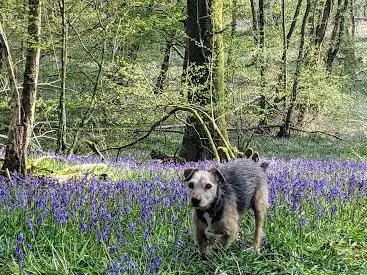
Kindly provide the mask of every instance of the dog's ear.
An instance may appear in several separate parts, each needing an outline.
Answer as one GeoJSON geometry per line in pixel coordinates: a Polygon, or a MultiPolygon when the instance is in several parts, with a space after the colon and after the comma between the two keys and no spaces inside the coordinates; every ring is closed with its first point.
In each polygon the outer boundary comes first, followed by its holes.
{"type": "Polygon", "coordinates": [[[250,158],[253,154],[253,150],[250,148],[249,148],[245,151],[244,155],[246,158],[250,158]]]}
{"type": "Polygon", "coordinates": [[[265,173],[267,171],[269,164],[268,162],[262,162],[260,165],[260,166],[264,171],[265,173]]]}
{"type": "Polygon", "coordinates": [[[185,177],[184,181],[186,181],[190,180],[194,173],[195,172],[199,170],[195,168],[187,168],[189,169],[185,169],[184,172],[184,179],[185,177]]]}
{"type": "Polygon", "coordinates": [[[254,152],[251,157],[251,158],[254,162],[258,162],[259,160],[259,156],[258,152],[254,152]]]}
{"type": "Polygon", "coordinates": [[[217,169],[215,168],[211,168],[207,171],[215,175],[215,177],[216,177],[219,184],[223,184],[225,183],[225,179],[221,172],[217,169]]]}

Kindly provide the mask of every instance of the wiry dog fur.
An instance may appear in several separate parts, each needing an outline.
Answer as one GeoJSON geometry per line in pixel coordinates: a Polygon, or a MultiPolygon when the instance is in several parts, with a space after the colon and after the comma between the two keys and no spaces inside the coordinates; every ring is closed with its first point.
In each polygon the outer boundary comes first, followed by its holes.
{"type": "Polygon", "coordinates": [[[218,168],[212,168],[207,171],[195,169],[187,169],[184,171],[185,181],[189,189],[188,193],[190,202],[194,208],[193,215],[193,221],[195,233],[195,238],[201,252],[206,252],[208,244],[208,233],[214,234],[218,236],[219,243],[223,248],[228,248],[235,238],[239,229],[240,222],[240,218],[248,208],[252,208],[255,215],[255,235],[253,245],[254,251],[260,251],[260,246],[264,221],[268,205],[268,194],[266,170],[268,165],[267,163],[258,164],[250,160],[242,159],[236,159],[220,165],[218,168]]]}

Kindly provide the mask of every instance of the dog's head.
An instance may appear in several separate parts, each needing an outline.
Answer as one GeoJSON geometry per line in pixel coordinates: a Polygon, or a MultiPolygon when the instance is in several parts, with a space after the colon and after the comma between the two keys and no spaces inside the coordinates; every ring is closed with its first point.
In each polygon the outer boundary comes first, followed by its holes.
{"type": "Polygon", "coordinates": [[[220,188],[221,184],[224,184],[224,177],[217,169],[213,168],[207,171],[189,168],[184,171],[185,182],[188,189],[188,193],[189,201],[192,207],[198,208],[205,209],[209,208],[211,204],[215,199],[217,195],[218,188],[220,188]]]}

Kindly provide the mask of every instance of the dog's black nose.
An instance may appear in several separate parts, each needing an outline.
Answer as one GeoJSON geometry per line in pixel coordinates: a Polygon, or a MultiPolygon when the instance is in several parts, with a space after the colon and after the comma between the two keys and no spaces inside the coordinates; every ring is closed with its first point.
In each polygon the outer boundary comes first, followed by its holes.
{"type": "Polygon", "coordinates": [[[196,198],[192,198],[191,201],[193,206],[194,205],[195,206],[199,205],[201,200],[196,198]]]}

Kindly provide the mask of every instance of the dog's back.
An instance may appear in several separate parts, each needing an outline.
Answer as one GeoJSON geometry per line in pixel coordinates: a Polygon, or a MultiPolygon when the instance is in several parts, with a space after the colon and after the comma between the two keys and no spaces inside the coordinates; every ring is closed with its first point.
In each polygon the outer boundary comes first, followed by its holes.
{"type": "Polygon", "coordinates": [[[248,208],[252,206],[252,201],[255,191],[261,187],[267,185],[267,177],[265,172],[267,164],[260,165],[250,160],[244,159],[235,159],[219,166],[218,169],[224,177],[226,182],[224,188],[227,196],[235,196],[237,204],[237,211],[241,214],[248,208]]]}

